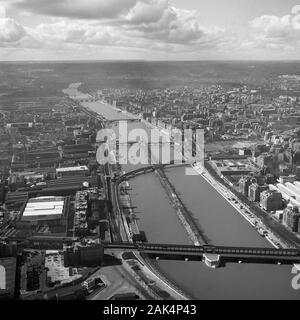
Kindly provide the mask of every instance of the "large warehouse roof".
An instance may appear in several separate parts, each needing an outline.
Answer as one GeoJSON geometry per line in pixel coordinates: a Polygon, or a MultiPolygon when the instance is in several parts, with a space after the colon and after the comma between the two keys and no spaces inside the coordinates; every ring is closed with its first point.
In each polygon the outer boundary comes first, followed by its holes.
{"type": "Polygon", "coordinates": [[[65,199],[62,197],[40,197],[38,198],[30,199],[27,204],[27,205],[23,214],[23,218],[33,217],[52,216],[63,215],[64,203],[65,199]]]}
{"type": "Polygon", "coordinates": [[[300,201],[300,190],[299,186],[298,186],[295,184],[290,183],[286,183],[285,186],[289,191],[291,196],[295,198],[299,203],[300,201]]]}
{"type": "Polygon", "coordinates": [[[56,171],[58,173],[70,172],[87,171],[89,170],[87,166],[79,166],[77,167],[71,167],[57,168],[56,171]]]}

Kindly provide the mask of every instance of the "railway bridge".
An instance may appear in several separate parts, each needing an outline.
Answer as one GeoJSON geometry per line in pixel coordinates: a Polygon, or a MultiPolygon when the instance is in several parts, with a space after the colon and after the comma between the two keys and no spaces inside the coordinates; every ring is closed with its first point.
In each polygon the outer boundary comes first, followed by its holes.
{"type": "Polygon", "coordinates": [[[175,164],[177,163],[173,164],[168,164],[160,165],[162,164],[147,166],[143,167],[126,173],[118,178],[115,182],[118,184],[123,183],[121,182],[129,180],[139,175],[148,173],[153,172],[158,169],[162,167],[169,167],[167,168],[176,167],[186,167],[187,165],[187,163],[181,163],[175,164]]]}
{"type": "Polygon", "coordinates": [[[152,259],[193,261],[203,261],[208,266],[214,268],[220,267],[230,262],[233,263],[251,263],[274,264],[300,264],[300,249],[281,249],[265,248],[243,247],[209,246],[211,245],[199,246],[164,244],[136,243],[113,243],[109,244],[104,244],[105,249],[112,250],[123,250],[138,251],[141,255],[145,255],[152,259]]]}

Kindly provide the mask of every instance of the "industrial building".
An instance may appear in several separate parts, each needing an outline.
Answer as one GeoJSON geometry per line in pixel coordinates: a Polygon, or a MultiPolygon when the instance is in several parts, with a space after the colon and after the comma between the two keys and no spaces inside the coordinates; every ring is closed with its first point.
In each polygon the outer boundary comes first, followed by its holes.
{"type": "Polygon", "coordinates": [[[63,218],[65,215],[65,210],[67,209],[65,205],[65,197],[39,197],[37,198],[31,199],[28,201],[22,216],[22,222],[28,222],[33,225],[44,224],[50,224],[52,225],[61,223],[63,218]]]}
{"type": "Polygon", "coordinates": [[[88,231],[89,231],[88,227],[87,214],[88,205],[87,200],[87,194],[89,194],[85,191],[81,191],[76,193],[75,202],[75,206],[74,225],[75,235],[78,236],[84,236],[88,235],[88,231]]]}
{"type": "Polygon", "coordinates": [[[58,177],[80,176],[84,176],[88,175],[89,171],[88,167],[86,166],[79,166],[77,167],[71,167],[57,168],[56,171],[58,177]]]}
{"type": "Polygon", "coordinates": [[[29,196],[28,192],[8,192],[6,196],[5,205],[7,209],[20,209],[27,201],[29,196]]]}
{"type": "Polygon", "coordinates": [[[283,198],[287,201],[294,206],[299,208],[300,210],[300,183],[296,181],[297,182],[292,183],[288,182],[285,184],[278,183],[275,187],[275,185],[270,185],[270,189],[272,190],[276,190],[282,193],[283,198]]]}
{"type": "Polygon", "coordinates": [[[281,191],[283,190],[277,187],[279,186],[274,185],[270,184],[272,185],[269,185],[270,190],[275,190],[281,192],[283,199],[287,202],[293,205],[294,206],[299,207],[300,209],[300,203],[294,199],[294,198],[289,195],[284,191],[281,191]]]}
{"type": "Polygon", "coordinates": [[[291,193],[294,198],[299,202],[300,202],[300,186],[294,185],[296,184],[290,183],[289,182],[285,184],[286,188],[288,188],[288,189],[291,193]]]}
{"type": "Polygon", "coordinates": [[[296,179],[296,175],[290,175],[288,176],[280,176],[279,179],[279,183],[283,184],[290,183],[294,183],[296,179]]]}

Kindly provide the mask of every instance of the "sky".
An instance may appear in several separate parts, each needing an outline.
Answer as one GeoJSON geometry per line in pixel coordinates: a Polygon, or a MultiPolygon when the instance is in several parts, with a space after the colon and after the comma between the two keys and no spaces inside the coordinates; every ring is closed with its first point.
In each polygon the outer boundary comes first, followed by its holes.
{"type": "Polygon", "coordinates": [[[0,61],[31,60],[225,60],[300,60],[300,0],[50,0],[0,0],[0,61]]]}

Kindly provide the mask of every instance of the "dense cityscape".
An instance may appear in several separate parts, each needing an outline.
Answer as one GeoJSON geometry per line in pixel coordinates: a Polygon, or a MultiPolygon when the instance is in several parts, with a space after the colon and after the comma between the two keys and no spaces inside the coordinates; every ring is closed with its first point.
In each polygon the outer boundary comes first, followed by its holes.
{"type": "MultiPolygon", "coordinates": [[[[204,168],[184,160],[179,166],[192,166],[201,175],[239,212],[261,237],[265,238],[277,249],[299,249],[300,241],[300,106],[299,89],[300,77],[284,75],[267,81],[263,87],[250,85],[230,86],[216,85],[143,90],[139,89],[94,88],[86,83],[73,83],[67,88],[62,88],[63,94],[43,97],[24,97],[12,98],[3,94],[1,105],[1,225],[0,229],[1,245],[1,264],[5,266],[8,281],[6,289],[1,291],[1,298],[29,300],[102,299],[189,299],[189,295],[184,292],[155,264],[140,252],[110,245],[124,243],[147,244],[148,232],[141,231],[138,215],[139,203],[132,204],[129,179],[137,175],[155,171],[181,223],[194,245],[212,245],[205,235],[200,221],[196,221],[167,176],[163,165],[139,169],[131,175],[118,162],[102,165],[96,159],[97,150],[105,141],[97,140],[97,132],[104,128],[110,128],[124,119],[136,125],[142,124],[158,130],[163,135],[171,129],[204,129],[205,149],[204,168]],[[122,285],[116,286],[120,278],[127,278],[127,291],[122,285]]],[[[222,267],[223,263],[219,260],[204,261],[210,267],[222,267]]],[[[280,264],[288,261],[278,259],[271,262],[280,264]]]]}
{"type": "MultiPolygon", "coordinates": [[[[226,313],[222,307],[206,308],[203,301],[242,300],[300,300],[300,8],[296,0],[109,0],[0,0],[0,295],[1,311],[13,317],[19,311],[22,317],[43,317],[36,309],[45,302],[43,313],[52,318],[60,317],[62,307],[69,319],[162,316],[202,316],[204,311],[226,313]]],[[[264,315],[251,305],[256,317],[264,315]]]]}

